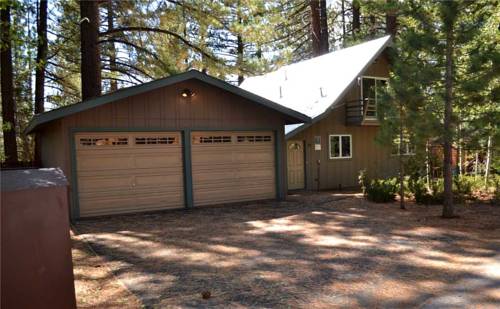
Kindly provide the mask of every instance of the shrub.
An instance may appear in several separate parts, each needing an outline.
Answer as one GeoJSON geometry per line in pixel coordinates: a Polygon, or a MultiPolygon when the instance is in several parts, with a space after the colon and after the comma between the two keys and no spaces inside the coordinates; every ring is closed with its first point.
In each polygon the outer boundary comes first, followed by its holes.
{"type": "Polygon", "coordinates": [[[425,179],[420,177],[410,177],[409,181],[408,182],[408,188],[409,190],[412,194],[414,198],[416,203],[421,204],[430,204],[432,197],[427,187],[427,185],[425,179]]]}
{"type": "Polygon", "coordinates": [[[397,179],[393,178],[391,179],[375,179],[370,182],[366,189],[366,195],[369,200],[378,203],[385,203],[394,201],[398,190],[397,179]]]}
{"type": "Polygon", "coordinates": [[[482,185],[478,178],[471,176],[467,176],[463,175],[461,176],[454,177],[454,187],[453,189],[455,197],[458,201],[464,201],[473,197],[473,193],[477,191],[481,190],[482,185]]]}

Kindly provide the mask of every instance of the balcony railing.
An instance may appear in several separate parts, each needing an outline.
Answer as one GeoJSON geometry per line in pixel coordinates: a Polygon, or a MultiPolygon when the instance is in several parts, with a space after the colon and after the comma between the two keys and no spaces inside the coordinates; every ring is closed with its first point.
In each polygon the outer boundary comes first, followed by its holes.
{"type": "Polygon", "coordinates": [[[361,100],[346,101],[346,125],[378,125],[377,114],[377,107],[376,103],[374,99],[367,99],[361,100]]]}

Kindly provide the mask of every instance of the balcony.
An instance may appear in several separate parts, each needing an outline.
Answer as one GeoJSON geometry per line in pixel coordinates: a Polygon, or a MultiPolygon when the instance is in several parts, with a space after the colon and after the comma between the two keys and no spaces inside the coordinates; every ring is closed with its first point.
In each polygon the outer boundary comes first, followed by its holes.
{"type": "Polygon", "coordinates": [[[363,100],[355,100],[346,102],[346,125],[358,126],[363,125],[379,125],[377,117],[377,105],[375,99],[370,99],[366,98],[363,100]]]}

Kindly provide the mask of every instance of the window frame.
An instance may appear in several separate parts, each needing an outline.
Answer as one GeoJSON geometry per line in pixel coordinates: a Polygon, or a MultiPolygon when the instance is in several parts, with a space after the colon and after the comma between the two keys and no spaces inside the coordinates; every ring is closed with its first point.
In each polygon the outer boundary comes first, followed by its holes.
{"type": "Polygon", "coordinates": [[[391,151],[391,156],[395,156],[396,157],[401,155],[404,156],[412,156],[416,155],[416,146],[414,145],[409,141],[403,141],[403,144],[406,151],[400,154],[400,148],[401,146],[398,139],[398,142],[393,143],[393,149],[395,149],[397,150],[396,154],[394,151],[391,151]],[[413,152],[410,152],[411,148],[413,148],[413,152]]]}
{"type": "Polygon", "coordinates": [[[329,137],[329,159],[351,159],[353,156],[353,151],[352,134],[330,134],[329,137]],[[342,153],[342,137],[346,137],[347,135],[349,138],[350,152],[349,156],[343,156],[342,153]],[[332,147],[332,137],[339,137],[339,155],[338,157],[334,156],[332,156],[332,151],[331,153],[332,147]]]}
{"type": "Polygon", "coordinates": [[[389,79],[390,78],[384,77],[379,77],[373,76],[363,75],[361,76],[360,95],[360,101],[362,102],[363,106],[362,113],[364,117],[364,106],[363,87],[363,80],[366,79],[372,79],[376,81],[374,82],[375,88],[375,99],[374,97],[376,109],[376,113],[375,117],[369,117],[369,120],[374,120],[378,119],[378,111],[377,92],[377,80],[382,80],[386,82],[386,84],[388,83],[389,79]]]}

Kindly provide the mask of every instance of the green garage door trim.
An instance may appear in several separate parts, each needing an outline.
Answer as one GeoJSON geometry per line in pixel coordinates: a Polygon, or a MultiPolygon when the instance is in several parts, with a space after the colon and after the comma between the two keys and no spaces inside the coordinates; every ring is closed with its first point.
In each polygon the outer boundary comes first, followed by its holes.
{"type": "Polygon", "coordinates": [[[282,188],[282,177],[283,173],[282,158],[282,145],[283,139],[281,134],[274,128],[258,129],[248,128],[243,129],[239,128],[235,129],[227,128],[222,129],[204,128],[192,128],[188,129],[168,128],[78,128],[71,128],[69,134],[70,156],[71,182],[71,219],[75,220],[80,218],[80,213],[78,187],[78,178],[76,164],[76,156],[75,133],[81,133],[104,132],[181,132],[183,143],[182,147],[184,168],[183,167],[185,208],[194,208],[193,197],[193,183],[192,174],[191,151],[191,131],[272,131],[275,136],[275,154],[276,158],[275,162],[276,182],[276,199],[285,199],[285,194],[282,188]]]}

